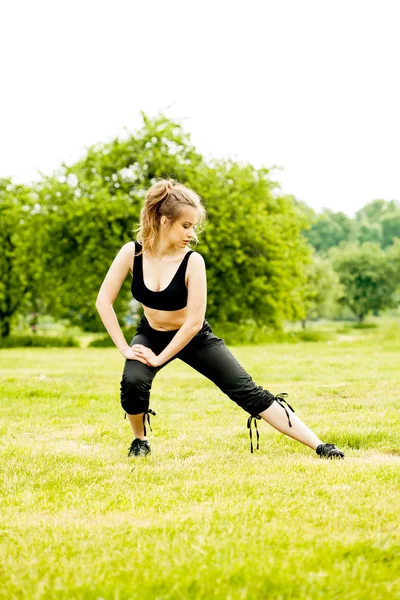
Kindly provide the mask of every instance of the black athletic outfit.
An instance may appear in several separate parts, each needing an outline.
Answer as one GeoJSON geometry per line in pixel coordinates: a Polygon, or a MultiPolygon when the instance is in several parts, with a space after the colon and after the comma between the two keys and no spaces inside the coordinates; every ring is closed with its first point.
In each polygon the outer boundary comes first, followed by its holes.
{"type": "MultiPolygon", "coordinates": [[[[160,367],[153,367],[136,360],[126,359],[121,384],[121,404],[126,413],[133,415],[144,413],[143,418],[145,423],[145,415],[154,414],[149,407],[152,382],[157,372],[177,357],[212,381],[232,400],[250,414],[247,425],[250,430],[250,440],[252,420],[260,419],[258,415],[276,401],[285,409],[290,423],[289,414],[283,404],[285,394],[275,395],[257,385],[228,349],[223,340],[215,335],[205,318],[201,329],[178,353],[160,367]]],[[[142,254],[136,255],[143,247],[135,241],[135,255],[131,288],[134,298],[148,307],[161,310],[179,310],[187,305],[187,289],[185,283],[185,275],[187,264],[193,251],[188,251],[167,288],[158,292],[151,291],[144,285],[142,254]]],[[[129,345],[140,344],[150,348],[156,355],[161,353],[179,330],[161,331],[152,328],[144,315],[138,325],[136,334],[129,345]]]]}

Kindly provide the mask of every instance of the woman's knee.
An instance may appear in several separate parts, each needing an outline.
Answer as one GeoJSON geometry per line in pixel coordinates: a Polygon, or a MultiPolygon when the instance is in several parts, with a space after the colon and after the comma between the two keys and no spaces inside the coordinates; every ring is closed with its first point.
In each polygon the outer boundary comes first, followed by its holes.
{"type": "Polygon", "coordinates": [[[231,400],[235,401],[240,407],[251,415],[254,416],[258,415],[265,410],[270,407],[275,400],[275,396],[270,392],[261,386],[257,386],[251,378],[250,378],[244,383],[241,378],[236,385],[231,385],[228,394],[231,400]]]}
{"type": "Polygon", "coordinates": [[[139,414],[147,411],[149,407],[150,394],[153,377],[148,374],[142,372],[140,370],[131,369],[123,373],[120,385],[120,396],[122,408],[129,414],[139,414]]]}

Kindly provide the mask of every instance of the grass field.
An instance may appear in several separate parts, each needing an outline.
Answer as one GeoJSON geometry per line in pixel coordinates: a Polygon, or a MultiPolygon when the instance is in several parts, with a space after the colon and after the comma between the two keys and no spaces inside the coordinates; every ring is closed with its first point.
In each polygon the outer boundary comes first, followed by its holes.
{"type": "Polygon", "coordinates": [[[177,360],[165,368],[154,380],[151,407],[157,412],[150,437],[153,453],[145,459],[128,459],[126,455],[132,437],[119,404],[119,383],[124,359],[116,349],[22,349],[0,350],[1,513],[0,534],[0,598],[15,599],[177,600],[182,599],[320,599],[338,600],[400,598],[400,326],[394,321],[372,329],[342,328],[333,341],[230,348],[257,383],[275,393],[286,391],[297,413],[324,441],[332,441],[346,452],[345,461],[323,461],[308,449],[261,423],[261,449],[251,456],[245,414],[206,379],[177,360]]]}

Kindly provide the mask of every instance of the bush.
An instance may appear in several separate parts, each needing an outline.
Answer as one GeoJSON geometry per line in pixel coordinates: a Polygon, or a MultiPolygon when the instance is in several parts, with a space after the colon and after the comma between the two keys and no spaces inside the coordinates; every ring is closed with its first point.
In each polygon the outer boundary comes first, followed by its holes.
{"type": "Polygon", "coordinates": [[[335,335],[331,332],[326,331],[310,330],[302,330],[304,331],[295,332],[295,334],[298,339],[298,341],[311,342],[326,341],[330,341],[334,339],[335,335]]]}
{"type": "MultiPolygon", "coordinates": [[[[103,348],[108,347],[115,347],[114,342],[108,334],[91,341],[88,345],[88,347],[95,347],[99,348],[99,347],[103,348]]],[[[134,336],[136,332],[136,328],[122,328],[123,335],[129,344],[134,336]]]]}
{"type": "Polygon", "coordinates": [[[21,335],[17,336],[15,335],[2,338],[0,338],[0,348],[32,347],[79,347],[79,343],[72,337],[62,337],[38,335],[27,335],[25,336],[21,335]]]}
{"type": "Polygon", "coordinates": [[[115,346],[114,342],[112,340],[109,335],[106,335],[91,341],[88,345],[89,348],[96,347],[102,347],[100,348],[106,347],[110,347],[115,346]]]}
{"type": "Polygon", "coordinates": [[[222,337],[227,345],[252,345],[268,343],[296,343],[300,341],[308,341],[312,342],[321,341],[328,341],[334,339],[335,335],[331,332],[312,330],[308,330],[285,332],[281,330],[273,330],[265,326],[259,327],[254,323],[245,324],[221,323],[212,326],[213,331],[218,337],[222,337]]]}

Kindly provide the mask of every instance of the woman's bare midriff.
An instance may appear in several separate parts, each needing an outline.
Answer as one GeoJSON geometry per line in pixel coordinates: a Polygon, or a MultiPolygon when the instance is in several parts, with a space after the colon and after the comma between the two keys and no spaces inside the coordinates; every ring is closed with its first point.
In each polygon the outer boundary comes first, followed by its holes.
{"type": "Polygon", "coordinates": [[[178,330],[185,323],[187,309],[185,308],[175,311],[162,311],[143,306],[144,314],[152,328],[161,331],[169,331],[178,330]]]}

